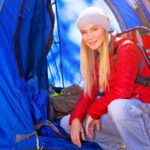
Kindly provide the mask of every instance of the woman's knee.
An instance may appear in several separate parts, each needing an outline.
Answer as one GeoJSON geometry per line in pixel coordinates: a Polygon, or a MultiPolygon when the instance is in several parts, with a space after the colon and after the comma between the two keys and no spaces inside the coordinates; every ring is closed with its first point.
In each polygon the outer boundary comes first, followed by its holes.
{"type": "Polygon", "coordinates": [[[66,115],[68,116],[64,116],[60,121],[60,125],[64,130],[69,131],[70,129],[69,121],[70,117],[70,115],[66,115]]]}
{"type": "Polygon", "coordinates": [[[125,107],[127,103],[129,100],[123,99],[117,99],[113,101],[109,104],[108,109],[108,113],[112,119],[116,119],[123,120],[124,119],[126,115],[126,111],[125,107]]]}

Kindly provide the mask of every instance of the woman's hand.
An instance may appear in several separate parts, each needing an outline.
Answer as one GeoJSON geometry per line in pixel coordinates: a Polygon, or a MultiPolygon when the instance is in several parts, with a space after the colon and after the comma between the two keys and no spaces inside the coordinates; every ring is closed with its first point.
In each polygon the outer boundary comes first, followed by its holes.
{"type": "Polygon", "coordinates": [[[84,139],[85,141],[85,135],[84,130],[81,123],[78,118],[74,118],[71,125],[70,131],[71,139],[73,143],[74,144],[78,146],[79,147],[81,147],[81,137],[83,141],[84,139]]]}
{"type": "Polygon", "coordinates": [[[99,120],[95,120],[90,116],[88,116],[86,124],[86,132],[88,136],[89,136],[91,140],[94,139],[94,133],[95,129],[98,131],[100,131],[100,125],[99,120]]]}

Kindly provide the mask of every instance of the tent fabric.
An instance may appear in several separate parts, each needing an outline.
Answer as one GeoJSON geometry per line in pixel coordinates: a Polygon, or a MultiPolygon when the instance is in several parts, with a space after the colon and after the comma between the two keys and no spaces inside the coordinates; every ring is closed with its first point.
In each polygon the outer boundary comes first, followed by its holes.
{"type": "MultiPolygon", "coordinates": [[[[41,111],[45,110],[42,106],[43,110],[39,108],[37,101],[40,99],[39,95],[45,97],[45,101],[43,97],[43,103],[39,101],[40,105],[45,105],[45,104],[48,99],[48,93],[44,94],[48,91],[43,92],[41,86],[38,85],[38,81],[36,76],[39,76],[35,72],[31,78],[27,80],[21,76],[20,77],[16,56],[14,42],[14,37],[16,30],[18,19],[20,15],[20,9],[23,3],[24,4],[31,6],[34,4],[28,2],[28,3],[24,3],[28,1],[13,1],[9,2],[5,0],[2,8],[0,14],[0,57],[1,55],[0,66],[1,67],[0,72],[1,72],[0,77],[1,88],[0,93],[0,118],[1,122],[0,127],[0,147],[8,147],[13,148],[16,144],[16,135],[29,134],[34,132],[33,122],[33,118],[34,114],[39,115],[31,110],[34,109],[39,111],[42,118],[38,116],[39,117],[35,119],[35,123],[39,119],[46,119],[46,113],[41,111]],[[31,86],[29,81],[33,81],[31,86]],[[36,92],[39,90],[41,92],[36,92]],[[30,95],[29,92],[27,92],[30,91],[30,95]]],[[[25,43],[23,46],[25,51],[30,44],[25,43]]],[[[39,52],[41,51],[38,57],[45,57],[41,54],[43,50],[42,50],[40,46],[39,52]]],[[[27,7],[26,11],[28,12],[30,11],[30,7],[27,7]]],[[[25,39],[23,34],[19,39],[25,39]]],[[[45,8],[41,6],[41,10],[45,8]]],[[[21,60],[29,60],[25,59],[21,58],[21,60]]],[[[29,66],[33,66],[32,62],[29,66]]],[[[44,80],[45,84],[48,80],[44,80]]],[[[39,41],[42,41],[43,36],[39,41]]],[[[30,37],[27,35],[26,39],[30,37]]],[[[42,43],[41,46],[45,44],[46,43],[42,43]]],[[[24,34],[27,32],[25,29],[24,34]]],[[[36,71],[32,69],[31,71],[36,71]]],[[[46,54],[45,59],[46,61],[46,54]]],[[[41,45],[36,45],[39,46],[41,45]]]]}
{"type": "MultiPolygon", "coordinates": [[[[44,127],[42,133],[45,136],[39,136],[39,147],[44,149],[55,150],[71,150],[69,149],[78,150],[92,150],[90,149],[103,150],[95,143],[86,141],[82,141],[82,146],[83,147],[79,148],[73,144],[72,143],[69,139],[64,139],[59,136],[53,132],[50,128],[44,127]]],[[[38,144],[34,141],[36,141],[35,137],[33,137],[31,138],[26,140],[18,143],[16,147],[16,149],[23,149],[21,148],[28,149],[30,148],[34,149],[36,148],[36,144],[38,144]]],[[[65,133],[63,129],[61,128],[59,124],[59,120],[58,120],[54,122],[54,123],[64,136],[69,137],[69,135],[65,133]]]]}
{"type": "Polygon", "coordinates": [[[21,5],[21,1],[6,3],[6,1],[4,1],[3,9],[2,10],[0,14],[0,54],[1,58],[0,63],[0,84],[1,89],[0,92],[0,112],[1,110],[0,117],[1,122],[0,127],[0,145],[7,145],[11,146],[15,145],[15,134],[24,132],[29,133],[33,131],[32,118],[31,119],[30,109],[28,105],[28,100],[25,94],[26,93],[21,92],[21,88],[20,83],[24,83],[24,81],[18,77],[18,69],[16,63],[15,55],[14,53],[13,36],[12,36],[15,31],[16,24],[16,20],[19,14],[19,9],[21,5]],[[12,16],[12,12],[13,10],[13,14],[12,16]],[[11,6],[13,7],[8,7],[11,6]],[[12,9],[15,8],[14,10],[12,9]]]}
{"type": "MultiPolygon", "coordinates": [[[[46,55],[45,46],[48,39],[48,36],[49,32],[48,28],[50,25],[50,20],[47,19],[49,16],[48,12],[45,12],[44,5],[47,5],[41,1],[37,1],[31,0],[33,1],[27,1],[27,0],[23,2],[20,12],[21,12],[19,19],[20,23],[17,27],[17,29],[18,33],[16,33],[15,46],[19,49],[17,53],[20,53],[20,58],[22,62],[20,62],[22,66],[21,67],[23,71],[24,72],[22,72],[26,80],[28,80],[36,75],[38,76],[39,83],[42,89],[43,88],[47,85],[41,85],[41,77],[46,78],[42,80],[45,81],[45,84],[47,83],[46,77],[45,77],[41,75],[43,71],[46,67],[47,66],[46,61],[46,55]]],[[[45,69],[45,74],[47,71],[45,69]]]]}
{"type": "Polygon", "coordinates": [[[132,28],[136,26],[140,26],[141,24],[140,20],[138,18],[135,12],[130,6],[127,2],[126,0],[117,0],[119,1],[112,0],[113,5],[116,6],[117,9],[122,17],[123,19],[124,17],[124,21],[126,25],[126,28],[132,28]]]}
{"type": "MultiPolygon", "coordinates": [[[[48,82],[56,86],[58,85],[65,86],[75,83],[82,85],[82,78],[80,73],[79,60],[80,62],[79,53],[80,53],[79,46],[79,38],[77,33],[72,37],[75,26],[73,20],[75,20],[71,15],[71,9],[79,13],[78,9],[72,5],[68,5],[65,0],[53,1],[51,5],[49,0],[20,0],[14,1],[4,0],[0,0],[0,80],[0,149],[36,149],[38,139],[40,148],[59,149],[79,149],[68,140],[63,139],[56,135],[49,127],[43,127],[39,133],[38,137],[36,136],[37,132],[35,132],[34,125],[42,121],[47,120],[47,108],[49,96],[48,89],[47,91],[48,82]],[[53,45],[51,45],[54,19],[51,11],[52,7],[55,8],[56,19],[55,24],[59,32],[55,31],[53,45]],[[29,138],[24,138],[24,140],[17,141],[19,137],[24,137],[29,136],[29,138]],[[68,13],[65,19],[63,18],[64,12],[68,13]],[[67,12],[66,6],[68,6],[70,13],[67,12]],[[51,47],[49,54],[47,49],[51,46],[51,47]],[[48,72],[46,67],[50,68],[48,72]],[[48,73],[50,75],[48,80],[48,73]]],[[[112,0],[112,4],[118,11],[122,17],[127,28],[137,26],[142,24],[135,12],[128,4],[126,0],[119,0],[118,4],[115,0],[112,0]],[[128,13],[130,17],[126,17],[128,13]]],[[[81,11],[84,7],[89,5],[105,4],[107,10],[111,10],[105,1],[91,0],[81,1],[70,1],[75,2],[81,11]]],[[[101,149],[96,143],[84,142],[81,149],[101,149]]],[[[63,134],[66,135],[59,125],[59,122],[54,122],[63,134]]],[[[144,12],[149,19],[149,13],[143,5],[144,12]]],[[[73,16],[77,18],[77,13],[73,16]]]]}
{"type": "MultiPolygon", "coordinates": [[[[67,149],[67,147],[77,149],[79,149],[69,141],[65,141],[57,136],[54,139],[54,135],[53,130],[47,129],[45,135],[36,137],[33,133],[36,133],[34,129],[34,125],[39,122],[43,121],[47,119],[47,109],[48,93],[46,89],[47,83],[47,70],[45,45],[47,44],[48,38],[50,32],[51,24],[49,17],[47,6],[47,1],[39,0],[29,1],[31,0],[22,0],[7,2],[9,1],[5,0],[2,8],[0,14],[0,57],[1,55],[0,64],[0,105],[0,149],[36,149],[38,144],[36,140],[39,140],[39,148],[58,149],[67,149]],[[23,140],[18,141],[18,137],[27,136],[33,135],[34,135],[23,140]]],[[[91,147],[95,147],[101,150],[101,148],[96,144],[92,144],[88,143],[83,145],[83,149],[91,149],[91,147]]]]}

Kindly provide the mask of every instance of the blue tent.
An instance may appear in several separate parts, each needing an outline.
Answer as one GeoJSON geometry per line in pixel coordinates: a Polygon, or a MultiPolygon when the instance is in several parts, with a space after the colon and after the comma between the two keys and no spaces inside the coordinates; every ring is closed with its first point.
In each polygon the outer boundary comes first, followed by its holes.
{"type": "MultiPolygon", "coordinates": [[[[75,28],[75,21],[80,11],[87,6],[94,5],[105,8],[113,19],[114,24],[112,26],[118,33],[128,28],[136,26],[145,25],[149,27],[150,15],[149,5],[145,5],[149,0],[139,0],[137,4],[127,0],[103,0],[105,1],[97,0],[88,0],[84,1],[82,0],[74,1],[56,0],[52,1],[44,0],[18,0],[16,1],[0,0],[0,57],[1,55],[0,64],[0,149],[36,149],[40,148],[57,149],[79,149],[68,140],[58,137],[51,129],[47,128],[38,134],[38,133],[35,129],[35,125],[43,121],[47,121],[47,110],[49,95],[48,90],[48,84],[52,84],[55,86],[65,87],[74,83],[82,85],[82,80],[79,69],[79,45],[80,37],[75,28]],[[144,15],[144,19],[139,17],[144,15]]],[[[88,142],[83,142],[83,145],[81,149],[101,149],[98,145],[88,142]]]]}

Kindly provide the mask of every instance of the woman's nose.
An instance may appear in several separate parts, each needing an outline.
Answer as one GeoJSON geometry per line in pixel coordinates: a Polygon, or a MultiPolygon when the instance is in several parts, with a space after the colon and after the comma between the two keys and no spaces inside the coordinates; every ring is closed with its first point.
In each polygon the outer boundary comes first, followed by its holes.
{"type": "Polygon", "coordinates": [[[91,37],[93,37],[91,32],[87,33],[87,39],[89,40],[93,38],[91,37]]]}

